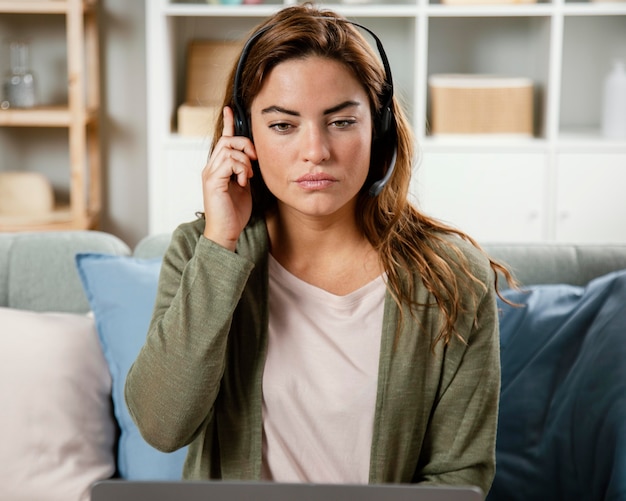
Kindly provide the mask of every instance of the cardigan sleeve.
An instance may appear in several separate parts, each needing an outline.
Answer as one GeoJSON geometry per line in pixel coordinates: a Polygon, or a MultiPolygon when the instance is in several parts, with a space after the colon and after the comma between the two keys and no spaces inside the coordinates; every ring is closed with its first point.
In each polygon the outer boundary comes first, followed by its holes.
{"type": "Polygon", "coordinates": [[[495,292],[492,285],[478,302],[478,306],[465,316],[465,332],[469,332],[466,345],[455,338],[446,349],[441,382],[436,401],[432,411],[419,461],[415,481],[432,484],[473,485],[481,488],[486,495],[495,475],[495,446],[500,384],[499,330],[495,292]],[[474,310],[476,314],[476,320],[472,321],[474,310]]]}
{"type": "Polygon", "coordinates": [[[125,396],[130,413],[145,440],[157,449],[169,452],[180,448],[191,442],[204,421],[211,416],[224,370],[228,337],[233,315],[254,265],[246,259],[206,239],[190,224],[179,227],[173,234],[171,243],[164,257],[153,314],[146,340],[126,379],[125,396]]]}

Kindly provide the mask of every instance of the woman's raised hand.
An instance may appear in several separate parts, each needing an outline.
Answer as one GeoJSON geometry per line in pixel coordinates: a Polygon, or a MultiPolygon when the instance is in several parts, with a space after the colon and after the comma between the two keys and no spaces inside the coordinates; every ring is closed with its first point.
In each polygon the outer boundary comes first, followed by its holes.
{"type": "Polygon", "coordinates": [[[223,111],[223,129],[222,136],[211,153],[207,163],[202,172],[203,198],[205,217],[205,225],[204,236],[222,246],[234,251],[239,236],[248,222],[251,215],[252,201],[249,180],[253,176],[252,161],[257,159],[255,148],[251,140],[247,137],[234,135],[234,116],[231,108],[225,107],[223,111]]]}

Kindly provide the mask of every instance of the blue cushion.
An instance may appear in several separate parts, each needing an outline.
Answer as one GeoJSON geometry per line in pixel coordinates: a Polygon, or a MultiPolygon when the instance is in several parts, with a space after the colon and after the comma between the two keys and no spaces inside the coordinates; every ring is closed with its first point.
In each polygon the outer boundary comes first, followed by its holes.
{"type": "Polygon", "coordinates": [[[136,258],[93,253],[83,253],[76,256],[78,271],[90,305],[94,314],[99,337],[112,379],[112,396],[115,416],[120,427],[120,438],[118,446],[118,470],[120,477],[131,480],[176,480],[181,478],[187,448],[171,453],[160,452],[145,442],[131,418],[124,399],[124,385],[127,374],[145,340],[154,305],[161,263],[161,259],[142,260],[136,258]]]}
{"type": "Polygon", "coordinates": [[[502,385],[496,454],[497,464],[495,480],[488,497],[489,501],[506,501],[543,499],[584,500],[626,500],[626,270],[603,276],[582,287],[563,285],[546,285],[530,287],[524,292],[508,290],[503,295],[522,306],[516,308],[500,302],[502,385]]]}

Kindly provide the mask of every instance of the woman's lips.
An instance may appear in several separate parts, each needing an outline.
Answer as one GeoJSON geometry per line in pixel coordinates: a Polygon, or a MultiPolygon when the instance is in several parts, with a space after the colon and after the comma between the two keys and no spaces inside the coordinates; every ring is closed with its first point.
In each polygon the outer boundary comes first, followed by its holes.
{"type": "Polygon", "coordinates": [[[310,191],[321,190],[326,188],[337,182],[336,178],[327,174],[321,173],[316,174],[307,174],[297,179],[296,182],[301,188],[310,191]]]}

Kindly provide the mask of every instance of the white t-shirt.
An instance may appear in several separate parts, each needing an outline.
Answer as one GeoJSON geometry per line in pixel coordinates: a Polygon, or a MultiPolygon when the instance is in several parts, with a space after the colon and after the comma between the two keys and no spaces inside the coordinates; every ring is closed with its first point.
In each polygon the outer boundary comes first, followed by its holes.
{"type": "Polygon", "coordinates": [[[270,255],[269,270],[269,345],[263,380],[263,479],[285,482],[348,483],[368,483],[369,466],[377,388],[381,335],[386,288],[384,275],[346,296],[338,296],[300,280],[285,269],[270,255]]]}

